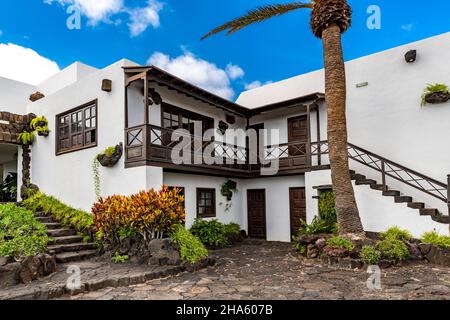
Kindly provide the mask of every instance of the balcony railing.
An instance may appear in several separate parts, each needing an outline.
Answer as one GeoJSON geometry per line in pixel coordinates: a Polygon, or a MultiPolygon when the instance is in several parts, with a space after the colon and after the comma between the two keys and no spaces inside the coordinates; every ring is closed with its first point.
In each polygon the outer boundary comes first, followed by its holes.
{"type": "Polygon", "coordinates": [[[177,165],[173,160],[172,152],[180,151],[179,140],[172,138],[174,130],[152,125],[143,125],[126,129],[126,162],[128,166],[151,165],[159,165],[165,167],[171,167],[180,170],[194,167],[205,170],[223,170],[241,175],[257,176],[262,166],[266,166],[277,159],[280,172],[289,172],[295,170],[307,171],[311,168],[310,143],[306,142],[294,142],[281,144],[274,146],[266,146],[261,156],[245,147],[218,141],[204,141],[200,136],[177,134],[179,138],[188,138],[189,144],[182,146],[190,151],[190,158],[181,165],[177,165]]]}

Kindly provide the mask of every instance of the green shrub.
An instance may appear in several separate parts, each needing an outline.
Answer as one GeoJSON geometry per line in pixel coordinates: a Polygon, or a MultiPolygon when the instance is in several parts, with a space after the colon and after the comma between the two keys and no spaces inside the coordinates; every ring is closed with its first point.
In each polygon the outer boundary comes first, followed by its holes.
{"type": "Polygon", "coordinates": [[[47,216],[52,216],[65,227],[74,227],[77,231],[85,233],[89,233],[89,232],[93,225],[93,216],[85,211],[74,209],[64,204],[54,197],[48,196],[39,192],[22,202],[22,206],[33,212],[41,212],[47,216]]]}
{"type": "Polygon", "coordinates": [[[300,254],[305,254],[307,250],[307,245],[305,244],[301,244],[297,242],[298,243],[294,243],[294,247],[296,251],[297,250],[300,254]]]}
{"type": "Polygon", "coordinates": [[[129,260],[129,256],[127,255],[120,255],[119,252],[116,252],[114,256],[111,258],[113,262],[117,264],[121,264],[125,263],[129,260]]]}
{"type": "Polygon", "coordinates": [[[241,228],[239,224],[235,223],[232,223],[224,225],[225,230],[225,234],[228,235],[235,235],[240,234],[241,230],[241,228]]]}
{"type": "Polygon", "coordinates": [[[198,237],[202,243],[211,247],[222,247],[228,245],[227,232],[225,225],[221,223],[217,220],[211,220],[207,221],[207,220],[196,219],[193,225],[190,230],[192,234],[198,237]]]}
{"type": "Polygon", "coordinates": [[[365,263],[370,265],[374,265],[378,264],[381,259],[381,252],[375,248],[371,246],[363,246],[363,247],[360,252],[360,259],[365,263]]]}
{"type": "Polygon", "coordinates": [[[450,248],[450,237],[448,236],[440,235],[438,232],[434,231],[430,231],[432,232],[427,232],[422,235],[421,239],[423,243],[432,244],[439,247],[446,248],[450,248]]]}
{"type": "Polygon", "coordinates": [[[330,191],[327,192],[322,192],[321,194],[320,192],[318,204],[319,202],[319,217],[321,220],[325,220],[330,222],[331,223],[335,223],[337,222],[337,218],[335,204],[335,200],[334,193],[330,191]]]}
{"type": "Polygon", "coordinates": [[[171,238],[172,242],[179,246],[180,254],[180,260],[192,263],[196,263],[208,257],[208,252],[198,237],[194,236],[191,232],[185,229],[182,225],[178,225],[175,229],[171,234],[171,238]]]}
{"type": "Polygon", "coordinates": [[[408,248],[401,240],[393,239],[388,238],[378,243],[376,247],[378,250],[382,252],[382,257],[389,260],[402,261],[409,259],[410,253],[408,248]]]}
{"type": "Polygon", "coordinates": [[[330,238],[326,241],[326,245],[338,248],[346,249],[350,251],[354,249],[355,247],[355,245],[347,239],[338,236],[334,236],[330,238]]]}
{"type": "Polygon", "coordinates": [[[0,256],[17,258],[34,255],[45,251],[49,240],[45,226],[36,220],[31,212],[25,209],[12,204],[5,205],[0,205],[0,256]]]}
{"type": "Polygon", "coordinates": [[[322,234],[333,234],[337,232],[338,231],[338,227],[337,223],[328,221],[327,220],[323,220],[318,217],[315,217],[312,222],[311,224],[307,224],[304,220],[300,220],[301,226],[299,230],[299,236],[305,235],[322,234]]]}
{"type": "Polygon", "coordinates": [[[403,240],[410,241],[411,241],[413,237],[409,231],[400,229],[396,226],[389,228],[387,231],[380,233],[380,237],[383,239],[403,240]]]}

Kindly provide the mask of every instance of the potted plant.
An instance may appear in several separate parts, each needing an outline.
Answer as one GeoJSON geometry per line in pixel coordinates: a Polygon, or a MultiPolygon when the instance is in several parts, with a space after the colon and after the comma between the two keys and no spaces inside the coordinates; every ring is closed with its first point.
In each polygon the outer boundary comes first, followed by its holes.
{"type": "Polygon", "coordinates": [[[34,131],[37,132],[38,135],[41,136],[47,137],[49,135],[50,131],[48,128],[48,122],[44,115],[41,117],[37,117],[32,120],[30,124],[30,128],[34,131]]]}
{"type": "Polygon", "coordinates": [[[98,155],[97,154],[97,159],[100,164],[104,167],[112,167],[118,163],[123,154],[123,144],[121,143],[117,145],[118,146],[108,148],[98,155]]]}
{"type": "Polygon", "coordinates": [[[237,189],[237,184],[235,181],[229,180],[223,184],[221,188],[221,192],[222,196],[226,197],[227,201],[231,201],[232,200],[233,192],[235,192],[237,189]]]}
{"type": "Polygon", "coordinates": [[[449,88],[447,85],[443,84],[428,84],[422,96],[422,101],[421,106],[423,106],[427,104],[427,103],[434,104],[444,103],[450,100],[450,93],[449,88]]]}

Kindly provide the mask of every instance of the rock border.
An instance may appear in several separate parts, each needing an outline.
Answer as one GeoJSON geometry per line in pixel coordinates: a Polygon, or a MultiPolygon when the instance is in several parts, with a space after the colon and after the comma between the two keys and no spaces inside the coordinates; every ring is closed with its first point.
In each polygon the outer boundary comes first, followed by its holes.
{"type": "Polygon", "coordinates": [[[179,266],[167,268],[160,270],[154,270],[150,272],[143,272],[130,275],[120,276],[116,276],[109,278],[96,281],[94,280],[83,283],[80,289],[72,290],[68,289],[65,284],[52,287],[42,287],[18,289],[16,292],[11,292],[2,296],[0,292],[0,300],[45,300],[58,298],[65,295],[69,295],[71,296],[83,293],[98,291],[98,290],[110,287],[115,288],[145,283],[152,280],[173,276],[185,272],[191,273],[216,264],[215,258],[207,258],[196,264],[185,263],[179,266]]]}

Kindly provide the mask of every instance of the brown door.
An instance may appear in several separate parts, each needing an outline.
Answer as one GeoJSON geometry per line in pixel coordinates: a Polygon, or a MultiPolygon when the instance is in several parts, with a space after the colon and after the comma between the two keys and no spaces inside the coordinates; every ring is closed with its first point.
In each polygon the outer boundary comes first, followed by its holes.
{"type": "Polygon", "coordinates": [[[303,142],[308,142],[308,131],[307,116],[302,116],[288,119],[288,143],[296,142],[300,142],[302,143],[291,145],[289,148],[289,156],[295,156],[306,155],[306,146],[303,142]]]}
{"type": "Polygon", "coordinates": [[[249,238],[260,239],[266,239],[266,203],[265,190],[247,190],[248,214],[248,234],[249,238]]]}
{"type": "MultiPolygon", "coordinates": [[[[247,150],[251,151],[254,154],[256,152],[257,161],[256,165],[261,163],[259,146],[260,142],[260,130],[264,130],[265,128],[264,123],[259,123],[261,124],[257,124],[249,126],[248,129],[252,129],[256,131],[256,138],[257,136],[256,146],[250,146],[250,140],[248,136],[246,138],[246,142],[247,150]]],[[[247,160],[249,161],[250,159],[250,155],[248,155],[247,160]]]]}
{"type": "Polygon", "coordinates": [[[291,237],[298,234],[298,231],[301,226],[300,219],[306,221],[306,203],[305,188],[290,188],[290,217],[291,237]]]}

